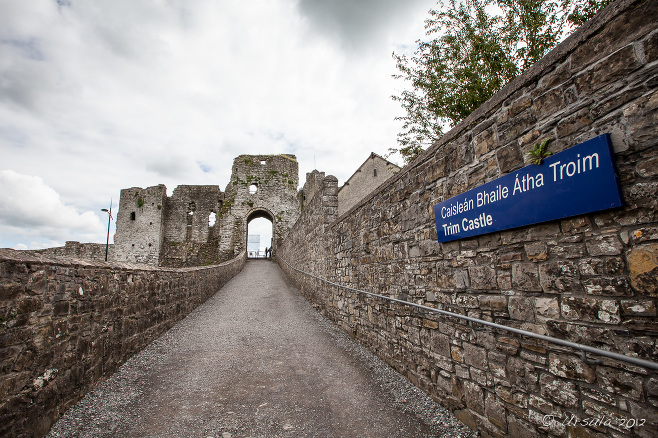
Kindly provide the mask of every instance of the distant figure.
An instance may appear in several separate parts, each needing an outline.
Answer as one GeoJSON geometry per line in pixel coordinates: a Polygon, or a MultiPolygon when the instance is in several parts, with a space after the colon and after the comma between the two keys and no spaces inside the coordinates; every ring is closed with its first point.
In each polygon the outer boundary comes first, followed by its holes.
{"type": "Polygon", "coordinates": [[[272,254],[272,247],[268,247],[270,248],[266,248],[266,258],[271,258],[272,254]]]}

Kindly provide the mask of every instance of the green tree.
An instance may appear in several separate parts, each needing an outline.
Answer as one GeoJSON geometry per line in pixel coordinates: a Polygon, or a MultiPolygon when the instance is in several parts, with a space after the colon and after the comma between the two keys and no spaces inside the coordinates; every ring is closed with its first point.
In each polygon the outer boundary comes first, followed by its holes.
{"type": "Polygon", "coordinates": [[[393,54],[399,73],[393,77],[409,82],[410,87],[391,98],[400,103],[406,114],[396,119],[403,121],[402,132],[398,134],[399,148],[390,148],[389,153],[400,153],[406,164],[443,135],[443,129],[458,123],[491,97],[507,83],[538,60],[560,41],[573,27],[585,21],[611,0],[445,0],[440,9],[431,9],[425,24],[426,35],[434,38],[419,42],[413,56],[393,54]]]}
{"type": "Polygon", "coordinates": [[[579,26],[583,24],[593,17],[598,11],[612,2],[614,0],[582,0],[574,5],[573,9],[568,17],[569,22],[575,26],[579,26]]]}

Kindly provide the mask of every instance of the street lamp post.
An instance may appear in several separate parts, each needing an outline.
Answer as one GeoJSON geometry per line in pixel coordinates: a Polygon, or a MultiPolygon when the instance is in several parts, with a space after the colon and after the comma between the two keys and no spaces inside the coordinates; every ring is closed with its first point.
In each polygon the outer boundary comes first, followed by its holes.
{"type": "Polygon", "coordinates": [[[105,261],[109,260],[108,259],[108,255],[109,239],[110,228],[112,216],[112,198],[111,201],[110,209],[101,209],[101,211],[108,213],[108,221],[107,238],[106,242],[105,261]]]}

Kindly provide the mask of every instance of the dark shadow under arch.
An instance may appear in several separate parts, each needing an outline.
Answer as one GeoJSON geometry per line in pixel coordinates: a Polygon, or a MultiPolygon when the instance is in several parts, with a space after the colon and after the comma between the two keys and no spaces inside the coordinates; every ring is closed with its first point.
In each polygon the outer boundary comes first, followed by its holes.
{"type": "Polygon", "coordinates": [[[269,210],[262,208],[256,208],[249,212],[247,216],[247,224],[253,220],[254,219],[260,218],[264,218],[270,220],[274,225],[274,216],[269,210]]]}

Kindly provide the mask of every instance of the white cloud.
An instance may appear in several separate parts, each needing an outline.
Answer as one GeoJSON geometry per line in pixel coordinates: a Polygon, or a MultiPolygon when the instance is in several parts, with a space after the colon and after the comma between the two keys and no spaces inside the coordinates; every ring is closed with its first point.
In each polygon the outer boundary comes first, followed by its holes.
{"type": "MultiPolygon", "coordinates": [[[[63,203],[55,190],[45,184],[41,178],[19,174],[10,170],[2,170],[0,176],[0,230],[3,234],[7,232],[14,233],[18,232],[24,236],[33,236],[37,233],[49,241],[57,241],[61,242],[69,239],[74,233],[88,238],[93,237],[103,232],[104,227],[97,215],[90,211],[80,213],[74,208],[63,203]]],[[[31,242],[29,246],[33,248],[41,244],[37,242],[31,242]]],[[[24,247],[26,243],[22,242],[16,246],[24,247]]]]}
{"type": "Polygon", "coordinates": [[[258,235],[260,238],[260,249],[264,250],[266,247],[270,247],[272,244],[272,222],[267,219],[263,218],[257,218],[249,222],[247,231],[249,235],[258,235]]]}
{"type": "MultiPolygon", "coordinates": [[[[121,188],[165,184],[170,192],[179,184],[218,184],[223,190],[230,178],[232,159],[241,154],[291,153],[297,156],[300,167],[300,185],[314,166],[345,181],[372,151],[382,154],[395,145],[399,124],[393,119],[401,110],[390,98],[398,85],[390,77],[395,71],[391,53],[395,48],[411,44],[423,35],[422,21],[434,0],[347,2],[320,2],[316,0],[98,0],[91,2],[39,0],[24,2],[0,0],[0,166],[21,175],[38,175],[37,193],[62,217],[72,218],[66,224],[72,236],[92,235],[92,241],[105,241],[105,230],[91,227],[95,213],[113,198],[116,206],[121,188]]],[[[15,241],[19,233],[25,239],[17,243],[59,241],[65,238],[61,224],[44,226],[40,217],[16,207],[6,215],[12,219],[0,232],[0,246],[15,241]]],[[[14,199],[21,196],[21,184],[13,185],[0,196],[14,199]]]]}

